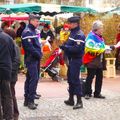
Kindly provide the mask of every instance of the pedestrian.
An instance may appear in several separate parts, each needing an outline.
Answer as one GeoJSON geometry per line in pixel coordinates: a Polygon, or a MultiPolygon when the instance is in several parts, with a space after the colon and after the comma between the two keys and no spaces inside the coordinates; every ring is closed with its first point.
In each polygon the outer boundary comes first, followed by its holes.
{"type": "Polygon", "coordinates": [[[55,37],[53,33],[50,28],[50,25],[49,24],[45,24],[42,31],[41,30],[41,34],[40,34],[42,39],[45,40],[46,40],[46,39],[49,35],[50,38],[49,43],[51,43],[52,44],[55,37]]]}
{"type": "Polygon", "coordinates": [[[33,110],[37,108],[37,104],[34,103],[35,98],[37,98],[37,100],[40,96],[36,94],[36,91],[39,78],[40,61],[40,60],[42,56],[41,49],[41,45],[39,41],[39,38],[37,34],[39,34],[36,31],[37,27],[39,26],[39,22],[40,16],[34,15],[30,15],[29,19],[29,23],[25,30],[23,31],[22,36],[22,45],[25,52],[25,58],[24,56],[25,63],[27,70],[26,79],[24,89],[25,94],[24,95],[25,99],[24,104],[24,106],[28,106],[28,108],[33,110]]]}
{"type": "Polygon", "coordinates": [[[70,34],[69,27],[69,25],[65,23],[63,26],[63,27],[60,32],[60,44],[62,44],[67,41],[70,34]]]}
{"type": "Polygon", "coordinates": [[[2,29],[0,29],[0,106],[1,104],[0,108],[0,112],[3,112],[1,113],[0,114],[0,120],[4,120],[3,119],[7,120],[11,120],[15,119],[13,117],[13,103],[11,91],[10,86],[11,77],[12,73],[12,64],[15,58],[15,50],[13,41],[11,37],[2,31],[2,29]],[[2,105],[1,103],[2,101],[2,105]]]}
{"type": "Polygon", "coordinates": [[[68,58],[69,62],[67,74],[67,78],[69,87],[68,89],[69,95],[69,99],[63,102],[65,103],[65,104],[70,106],[74,106],[73,109],[78,109],[83,107],[83,105],[81,97],[82,93],[81,89],[80,78],[79,79],[80,73],[80,68],[82,64],[82,59],[84,52],[85,37],[82,31],[81,30],[79,25],[80,19],[78,16],[75,16],[68,19],[68,20],[70,27],[71,31],[68,41],[63,45],[59,47],[63,50],[64,50],[64,51],[68,58]],[[74,94],[77,98],[77,101],[75,105],[73,104],[75,103],[74,98],[74,94]]]}
{"type": "Polygon", "coordinates": [[[3,31],[8,28],[9,28],[9,24],[6,20],[5,22],[2,22],[1,27],[3,31]]]}
{"type": "MultiPolygon", "coordinates": [[[[120,63],[119,64],[120,60],[120,48],[119,46],[116,50],[116,56],[115,54],[116,59],[115,64],[116,70],[118,70],[120,63]]],[[[120,24],[118,24],[117,30],[118,32],[116,36],[116,43],[120,42],[120,24]]]]}
{"type": "MultiPolygon", "coordinates": [[[[10,84],[11,92],[12,93],[13,105],[14,119],[14,120],[18,120],[19,116],[19,112],[17,102],[16,95],[15,86],[18,79],[18,74],[20,62],[20,53],[19,48],[15,42],[15,41],[14,40],[15,47],[15,52],[16,52],[14,61],[12,63],[12,76],[10,84]]],[[[13,29],[6,29],[5,32],[6,33],[11,37],[13,38],[11,39],[15,40],[16,36],[16,34],[13,29]]]]}
{"type": "Polygon", "coordinates": [[[105,98],[105,96],[101,95],[101,91],[103,79],[103,70],[106,69],[105,64],[104,54],[103,54],[105,50],[105,45],[104,40],[102,36],[103,30],[103,23],[99,20],[98,20],[94,22],[92,26],[92,30],[88,35],[86,39],[85,48],[85,54],[83,59],[85,66],[86,64],[87,70],[87,75],[85,89],[85,97],[86,99],[90,99],[92,95],[92,84],[93,78],[97,77],[96,78],[95,81],[95,85],[94,98],[106,99],[105,98]]]}
{"type": "MultiPolygon", "coordinates": [[[[69,26],[70,25],[66,23],[63,25],[63,29],[61,29],[60,34],[60,44],[64,44],[68,39],[70,34],[69,26]]],[[[68,66],[69,62],[67,57],[65,53],[63,53],[63,57],[66,65],[68,66]]]]}
{"type": "Polygon", "coordinates": [[[16,37],[20,37],[21,38],[22,33],[26,26],[26,23],[24,22],[20,22],[20,26],[17,31],[16,34],[17,34],[16,37]]]}

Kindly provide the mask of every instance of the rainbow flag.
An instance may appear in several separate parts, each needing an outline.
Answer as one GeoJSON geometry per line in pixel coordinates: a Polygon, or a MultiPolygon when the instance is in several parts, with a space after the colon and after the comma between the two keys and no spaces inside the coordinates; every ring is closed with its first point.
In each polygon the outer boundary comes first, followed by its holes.
{"type": "Polygon", "coordinates": [[[101,37],[97,35],[93,32],[90,32],[87,37],[85,43],[85,53],[83,59],[83,63],[86,64],[92,61],[95,57],[99,55],[105,51],[105,46],[104,39],[101,37]]]}

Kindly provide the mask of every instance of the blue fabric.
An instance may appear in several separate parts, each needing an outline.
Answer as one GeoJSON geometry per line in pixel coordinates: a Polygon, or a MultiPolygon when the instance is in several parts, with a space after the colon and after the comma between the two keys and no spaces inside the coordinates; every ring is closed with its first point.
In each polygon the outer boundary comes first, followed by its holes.
{"type": "Polygon", "coordinates": [[[84,48],[85,44],[84,46],[85,43],[82,43],[85,41],[85,37],[83,33],[78,26],[77,28],[76,28],[72,30],[71,31],[69,38],[65,45],[65,52],[68,57],[73,58],[82,58],[82,57],[84,53],[84,48]],[[71,38],[74,39],[74,40],[69,39],[71,38]],[[83,42],[80,42],[81,39],[83,42]],[[77,41],[74,41],[75,39],[77,41]]]}
{"type": "Polygon", "coordinates": [[[40,44],[38,38],[38,36],[35,29],[33,25],[29,24],[27,28],[23,31],[22,36],[22,45],[25,51],[25,62],[26,64],[30,61],[40,60],[41,56],[42,56],[40,44]]]}
{"type": "Polygon", "coordinates": [[[41,46],[38,39],[39,39],[39,38],[34,26],[30,24],[29,24],[27,28],[23,31],[22,36],[22,44],[25,51],[25,63],[27,68],[27,72],[25,84],[24,88],[25,90],[25,98],[27,98],[29,102],[34,102],[34,97],[36,93],[37,85],[39,78],[39,73],[40,63],[40,59],[42,56],[41,50],[41,46]]]}
{"type": "Polygon", "coordinates": [[[84,46],[85,37],[83,33],[80,29],[79,27],[76,28],[71,30],[70,36],[68,40],[64,45],[64,47],[62,47],[65,52],[65,53],[67,56],[69,61],[68,70],[67,76],[68,78],[69,90],[69,94],[78,95],[82,96],[81,95],[81,86],[79,77],[80,73],[80,69],[82,62],[82,57],[84,53],[84,48],[85,44],[84,46]]]}
{"type": "Polygon", "coordinates": [[[28,64],[27,67],[27,71],[25,84],[24,88],[25,86],[24,91],[25,89],[25,99],[26,97],[29,101],[30,102],[34,102],[34,97],[36,93],[37,85],[39,78],[39,71],[38,66],[39,68],[39,62],[33,62],[35,63],[31,62],[31,64],[28,64]]]}
{"type": "Polygon", "coordinates": [[[78,59],[71,59],[73,60],[69,61],[68,72],[68,79],[69,89],[69,93],[75,95],[82,95],[81,85],[80,82],[80,77],[79,79],[80,74],[80,70],[81,64],[82,62],[80,58],[78,59]]]}

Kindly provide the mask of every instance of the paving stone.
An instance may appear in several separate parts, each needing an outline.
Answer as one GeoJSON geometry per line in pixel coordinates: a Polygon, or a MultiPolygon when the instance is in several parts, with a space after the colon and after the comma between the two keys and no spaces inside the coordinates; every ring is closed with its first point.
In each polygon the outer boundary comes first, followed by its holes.
{"type": "Polygon", "coordinates": [[[30,110],[26,107],[23,107],[23,100],[18,100],[19,107],[20,111],[20,120],[120,120],[120,94],[118,93],[112,93],[112,91],[104,91],[104,94],[105,92],[107,98],[104,100],[92,98],[89,100],[83,99],[84,108],[83,109],[73,110],[73,108],[65,105],[64,102],[65,98],[41,98],[41,99],[36,101],[39,105],[37,109],[38,110],[30,110]]]}
{"type": "Polygon", "coordinates": [[[31,117],[25,119],[27,120],[63,120],[63,118],[58,116],[45,116],[43,117],[31,117]]]}

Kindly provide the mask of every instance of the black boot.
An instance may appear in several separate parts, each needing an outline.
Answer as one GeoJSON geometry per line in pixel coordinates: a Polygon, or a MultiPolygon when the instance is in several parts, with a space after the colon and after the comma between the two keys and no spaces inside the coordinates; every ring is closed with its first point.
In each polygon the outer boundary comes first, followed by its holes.
{"type": "Polygon", "coordinates": [[[40,99],[41,95],[37,94],[35,94],[35,99],[40,99]]]}
{"type": "MultiPolygon", "coordinates": [[[[28,105],[28,99],[25,98],[24,102],[24,106],[27,107],[28,105]]],[[[36,107],[39,105],[35,103],[33,103],[37,106],[36,107]]]]}
{"type": "Polygon", "coordinates": [[[32,110],[33,110],[37,109],[37,107],[35,103],[33,102],[28,102],[28,108],[32,110]]]}
{"type": "Polygon", "coordinates": [[[24,106],[27,107],[28,105],[28,99],[26,97],[24,101],[24,106]]]}
{"type": "Polygon", "coordinates": [[[83,104],[81,98],[82,97],[77,95],[77,102],[75,106],[74,105],[73,109],[78,109],[83,108],[83,104]]]}
{"type": "Polygon", "coordinates": [[[63,102],[67,105],[72,106],[74,105],[74,96],[73,95],[69,95],[69,99],[63,102]]]}

